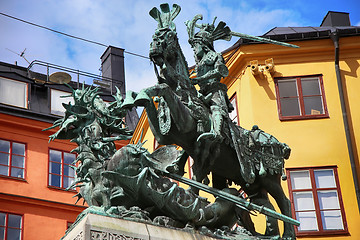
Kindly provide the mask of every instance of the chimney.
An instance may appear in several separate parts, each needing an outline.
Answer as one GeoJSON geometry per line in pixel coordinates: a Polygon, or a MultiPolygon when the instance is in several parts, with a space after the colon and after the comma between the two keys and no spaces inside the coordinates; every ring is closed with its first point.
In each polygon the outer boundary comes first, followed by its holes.
{"type": "MultiPolygon", "coordinates": [[[[101,57],[102,69],[102,76],[108,78],[112,78],[112,91],[114,95],[116,92],[115,86],[117,86],[121,92],[124,99],[125,95],[125,81],[124,58],[124,49],[111,46],[109,46],[105,51],[101,57]]],[[[139,117],[135,108],[134,108],[126,114],[125,121],[130,130],[134,130],[139,120],[139,117]]]]}
{"type": "Polygon", "coordinates": [[[112,93],[116,93],[115,85],[116,86],[117,86],[121,92],[124,97],[125,93],[125,83],[124,60],[124,49],[119,48],[111,46],[109,46],[105,51],[101,57],[102,69],[102,76],[104,77],[113,79],[112,82],[112,93]]]}
{"type": "Polygon", "coordinates": [[[320,26],[321,27],[329,27],[346,26],[351,26],[350,22],[349,13],[343,12],[339,12],[329,11],[325,17],[324,18],[320,26]]]}

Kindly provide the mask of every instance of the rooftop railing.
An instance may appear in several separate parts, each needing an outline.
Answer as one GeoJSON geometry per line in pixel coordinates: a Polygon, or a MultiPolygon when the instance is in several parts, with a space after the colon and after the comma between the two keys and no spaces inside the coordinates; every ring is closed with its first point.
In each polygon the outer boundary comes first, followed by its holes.
{"type": "Polygon", "coordinates": [[[27,69],[28,77],[36,81],[40,82],[49,83],[51,74],[61,71],[66,73],[71,76],[71,80],[76,82],[78,89],[80,86],[80,81],[89,84],[93,84],[109,90],[113,95],[113,79],[105,77],[91,73],[75,69],[54,64],[38,60],[33,60],[30,64],[27,69]]]}

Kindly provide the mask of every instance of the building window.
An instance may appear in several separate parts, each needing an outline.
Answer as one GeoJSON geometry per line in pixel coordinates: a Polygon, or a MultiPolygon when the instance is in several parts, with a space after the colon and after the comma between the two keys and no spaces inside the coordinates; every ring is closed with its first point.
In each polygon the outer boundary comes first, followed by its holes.
{"type": "Polygon", "coordinates": [[[287,169],[288,183],[292,205],[293,216],[300,222],[300,226],[296,228],[298,236],[305,235],[315,235],[338,234],[347,233],[347,229],[344,210],[341,195],[336,167],[326,167],[322,168],[290,169],[287,169]]]}
{"type": "Polygon", "coordinates": [[[66,97],[64,98],[60,96],[68,96],[72,95],[68,92],[61,91],[53,89],[51,89],[51,114],[62,116],[66,115],[65,114],[65,109],[62,104],[64,103],[67,104],[70,102],[72,104],[74,104],[74,101],[72,97],[66,97]]]}
{"type": "Polygon", "coordinates": [[[0,212],[0,239],[12,239],[21,240],[22,238],[22,232],[23,228],[22,223],[22,216],[20,215],[12,214],[8,213],[0,212]]]}
{"type": "Polygon", "coordinates": [[[0,77],[0,103],[4,103],[5,104],[23,108],[27,108],[28,90],[28,88],[27,83],[8,79],[0,77]]]}
{"type": "Polygon", "coordinates": [[[233,111],[229,113],[230,120],[234,122],[234,123],[238,125],[239,124],[238,113],[236,93],[230,98],[230,102],[234,108],[234,110],[233,111]]]}
{"type": "Polygon", "coordinates": [[[314,118],[328,117],[328,115],[323,87],[322,75],[317,75],[315,76],[294,77],[290,78],[276,78],[275,83],[277,95],[277,99],[279,112],[279,116],[281,120],[295,119],[314,118]]]}
{"type": "Polygon", "coordinates": [[[62,151],[50,149],[49,152],[49,186],[65,189],[71,186],[72,183],[74,182],[75,172],[73,168],[75,166],[73,163],[76,158],[76,155],[74,154],[62,151]]]}
{"type": "Polygon", "coordinates": [[[24,179],[25,171],[25,144],[12,141],[4,140],[0,140],[0,175],[18,178],[24,179]]]}
{"type": "Polygon", "coordinates": [[[193,171],[193,167],[192,169],[194,162],[193,158],[189,156],[188,159],[188,165],[189,179],[192,179],[193,175],[194,177],[193,171]]]}

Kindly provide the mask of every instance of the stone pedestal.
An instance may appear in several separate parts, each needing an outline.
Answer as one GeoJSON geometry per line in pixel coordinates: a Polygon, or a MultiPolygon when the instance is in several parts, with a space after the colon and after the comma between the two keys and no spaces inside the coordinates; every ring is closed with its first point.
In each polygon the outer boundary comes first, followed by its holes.
{"type": "Polygon", "coordinates": [[[136,240],[178,240],[182,239],[211,240],[216,239],[204,235],[179,229],[173,229],[160,226],[121,219],[104,216],[91,213],[88,213],[72,227],[62,239],[63,240],[136,240]]]}

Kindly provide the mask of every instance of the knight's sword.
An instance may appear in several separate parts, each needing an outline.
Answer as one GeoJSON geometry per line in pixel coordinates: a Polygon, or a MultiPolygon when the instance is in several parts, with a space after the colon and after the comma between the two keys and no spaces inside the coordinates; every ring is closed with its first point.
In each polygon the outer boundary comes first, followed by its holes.
{"type": "Polygon", "coordinates": [[[196,188],[211,194],[222,199],[226,200],[235,204],[239,207],[248,211],[254,210],[259,212],[263,214],[283,221],[298,226],[300,225],[300,222],[285,215],[279,213],[263,206],[260,206],[250,202],[242,198],[235,196],[224,191],[219,190],[198,182],[181,176],[173,173],[163,172],[164,176],[166,176],[175,180],[196,188]]]}
{"type": "Polygon", "coordinates": [[[295,48],[299,48],[299,46],[287,43],[277,41],[265,38],[259,37],[254,36],[241,33],[231,31],[230,34],[230,35],[246,39],[252,40],[254,41],[267,43],[279,45],[289,47],[295,48]]]}

